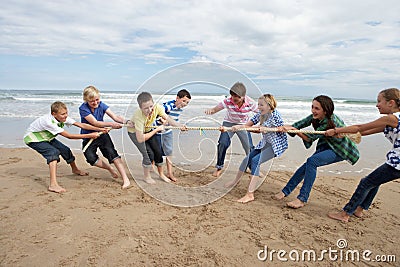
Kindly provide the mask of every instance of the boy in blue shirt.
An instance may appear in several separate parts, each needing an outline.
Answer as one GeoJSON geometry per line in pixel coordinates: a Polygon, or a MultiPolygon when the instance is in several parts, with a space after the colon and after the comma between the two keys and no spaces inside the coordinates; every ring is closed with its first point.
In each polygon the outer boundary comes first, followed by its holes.
{"type": "MultiPolygon", "coordinates": [[[[84,153],[85,158],[89,164],[109,171],[113,178],[117,178],[119,177],[118,173],[121,175],[123,182],[122,189],[127,189],[130,185],[130,181],[126,173],[121,157],[116,150],[109,134],[104,134],[89,145],[84,153]],[[108,159],[108,163],[97,156],[97,149],[99,148],[104,157],[108,159]],[[118,171],[117,173],[111,165],[113,163],[118,171]]],[[[84,103],[79,108],[81,118],[81,122],[90,124],[99,127],[110,127],[113,129],[120,129],[126,121],[123,117],[116,115],[104,102],[100,101],[100,92],[95,86],[89,86],[84,89],[83,94],[84,103]],[[104,121],[104,115],[107,114],[114,122],[108,122],[104,121]]],[[[83,148],[90,140],[85,138],[82,143],[83,148]]],[[[81,133],[86,133],[90,131],[81,130],[81,133]]]]}
{"type": "MultiPolygon", "coordinates": [[[[164,156],[166,156],[167,170],[167,177],[172,181],[176,182],[177,180],[173,173],[172,164],[173,140],[173,133],[171,129],[170,129],[163,132],[159,132],[155,135],[161,147],[164,156]]],[[[170,116],[170,117],[177,122],[179,121],[179,117],[183,111],[182,109],[188,105],[191,99],[191,94],[185,89],[181,89],[177,94],[176,98],[177,99],[162,103],[166,114],[170,116]]],[[[161,125],[162,121],[157,120],[157,125],[161,125]]]]}

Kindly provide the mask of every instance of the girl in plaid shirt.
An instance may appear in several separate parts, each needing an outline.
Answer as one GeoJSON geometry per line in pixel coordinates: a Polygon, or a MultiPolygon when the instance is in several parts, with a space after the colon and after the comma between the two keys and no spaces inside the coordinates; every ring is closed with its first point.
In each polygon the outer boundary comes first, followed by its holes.
{"type": "Polygon", "coordinates": [[[255,115],[244,125],[233,126],[231,130],[236,131],[241,128],[248,127],[257,127],[258,131],[262,133],[263,137],[255,148],[245,157],[240,166],[237,174],[235,180],[232,181],[226,184],[225,187],[232,187],[239,181],[248,167],[251,169],[251,180],[246,195],[239,199],[238,202],[245,203],[254,200],[254,191],[260,186],[263,181],[260,176],[260,165],[265,162],[281,155],[286,150],[288,146],[286,133],[280,132],[264,132],[262,128],[280,127],[284,125],[280,114],[276,109],[277,103],[274,97],[270,94],[263,94],[258,100],[258,106],[259,112],[255,115]],[[254,126],[258,124],[260,126],[254,126]]]}
{"type": "MultiPolygon", "coordinates": [[[[314,181],[315,181],[318,167],[327,165],[346,160],[351,164],[355,164],[359,158],[359,152],[354,142],[347,137],[342,138],[326,137],[323,135],[298,133],[297,135],[302,138],[306,148],[309,148],[315,140],[318,140],[315,153],[309,157],[305,163],[296,171],[282,191],[275,195],[274,199],[280,200],[289,195],[297,186],[300,182],[304,181],[299,194],[295,200],[286,203],[288,207],[297,209],[302,207],[307,203],[314,181]]],[[[285,126],[284,130],[292,130],[301,129],[306,127],[312,125],[315,130],[322,131],[346,126],[340,118],[334,114],[334,105],[331,98],[325,95],[321,95],[314,98],[312,102],[312,106],[311,110],[312,114],[290,126],[285,126]]]]}

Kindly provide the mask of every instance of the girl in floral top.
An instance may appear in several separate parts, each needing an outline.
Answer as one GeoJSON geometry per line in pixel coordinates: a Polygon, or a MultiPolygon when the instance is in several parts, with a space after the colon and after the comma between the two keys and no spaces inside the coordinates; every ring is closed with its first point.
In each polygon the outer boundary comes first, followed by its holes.
{"type": "Polygon", "coordinates": [[[238,200],[238,202],[245,203],[254,200],[254,191],[260,186],[263,181],[260,176],[260,165],[265,162],[281,155],[286,150],[288,146],[286,133],[280,132],[264,132],[263,128],[279,127],[283,126],[283,121],[280,114],[276,109],[277,103],[274,97],[269,94],[263,94],[258,100],[258,106],[259,112],[255,115],[244,125],[237,125],[231,127],[234,132],[241,128],[247,127],[251,127],[259,123],[260,131],[263,135],[263,137],[255,148],[245,157],[240,166],[236,178],[232,181],[226,184],[225,187],[232,187],[238,182],[243,175],[248,166],[251,171],[251,180],[249,185],[247,194],[245,196],[238,200]]]}
{"type": "MultiPolygon", "coordinates": [[[[355,144],[347,137],[342,138],[328,137],[318,134],[311,134],[297,133],[302,138],[306,148],[310,148],[314,140],[318,140],[315,153],[307,159],[307,161],[296,171],[282,191],[274,196],[275,199],[280,200],[289,195],[297,186],[300,182],[304,180],[300,193],[294,201],[287,202],[287,206],[293,208],[302,208],[308,200],[313,184],[316,178],[317,168],[323,166],[346,160],[350,163],[355,164],[359,158],[359,152],[355,144]]],[[[290,126],[285,126],[284,130],[292,130],[301,129],[306,127],[312,125],[315,130],[322,131],[346,126],[340,118],[334,114],[334,105],[331,98],[325,95],[321,95],[314,98],[312,102],[312,106],[311,110],[312,114],[290,126]]]]}
{"type": "Polygon", "coordinates": [[[363,135],[368,135],[383,132],[386,138],[392,143],[392,147],[386,157],[386,162],[360,181],[359,185],[353,194],[350,200],[345,206],[341,212],[337,213],[329,213],[328,217],[344,222],[348,222],[351,215],[358,217],[363,217],[363,211],[368,209],[378,191],[380,185],[396,179],[400,178],[400,115],[399,111],[400,101],[400,90],[396,88],[384,89],[378,94],[376,106],[381,114],[387,115],[373,121],[365,124],[349,126],[348,127],[331,129],[326,132],[326,136],[336,136],[341,133],[355,133],[359,132],[363,135]]]}

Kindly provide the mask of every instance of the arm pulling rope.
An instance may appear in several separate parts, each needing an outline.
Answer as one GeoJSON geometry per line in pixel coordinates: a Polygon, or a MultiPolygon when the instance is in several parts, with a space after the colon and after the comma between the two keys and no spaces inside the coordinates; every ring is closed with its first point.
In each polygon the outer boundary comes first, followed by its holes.
{"type": "MultiPolygon", "coordinates": [[[[236,130],[239,131],[255,131],[259,132],[261,131],[265,133],[268,132],[280,132],[278,128],[276,127],[272,128],[264,127],[252,127],[246,128],[240,128],[236,130]]],[[[313,134],[317,134],[324,135],[326,131],[304,130],[288,130],[284,132],[291,133],[298,133],[313,134]]],[[[351,140],[357,144],[361,142],[361,135],[359,132],[355,134],[351,133],[347,134],[342,134],[341,137],[347,137],[351,140]]],[[[198,130],[202,131],[207,130],[221,130],[221,127],[192,127],[186,126],[187,131],[188,130],[198,130]]],[[[181,127],[171,126],[164,126],[166,130],[167,129],[181,129],[181,127]]],[[[225,132],[226,131],[233,131],[231,127],[224,127],[225,132]]],[[[155,128],[158,126],[146,126],[146,128],[155,128]]]]}

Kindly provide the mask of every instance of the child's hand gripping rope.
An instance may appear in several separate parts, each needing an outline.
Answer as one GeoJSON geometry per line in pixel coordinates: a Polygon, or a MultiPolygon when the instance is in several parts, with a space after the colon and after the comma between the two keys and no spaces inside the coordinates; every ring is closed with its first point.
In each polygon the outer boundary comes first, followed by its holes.
{"type": "Polygon", "coordinates": [[[82,150],[83,154],[84,153],[94,140],[98,138],[100,136],[105,133],[107,133],[113,128],[109,127],[105,127],[103,131],[99,132],[93,132],[94,136],[94,137],[91,138],[82,150]]]}

